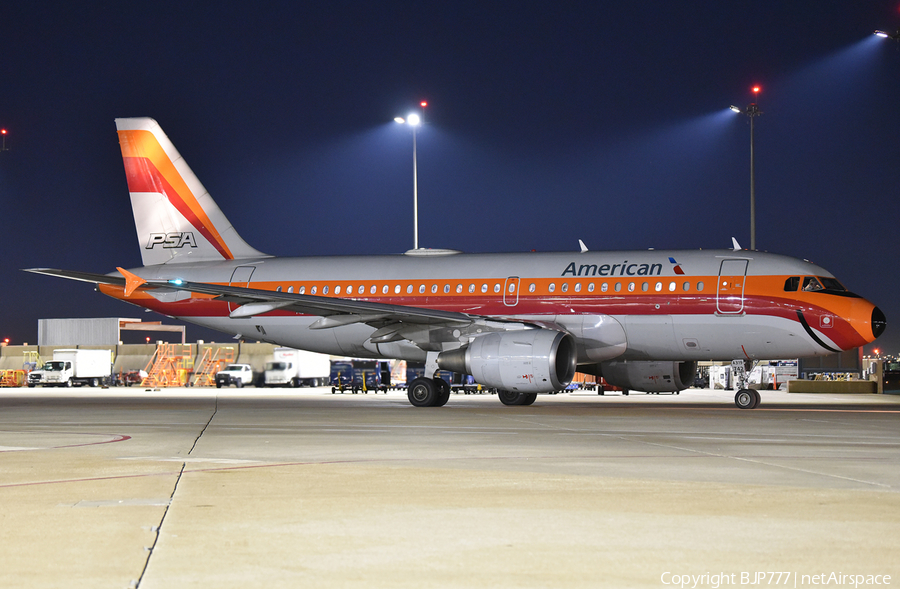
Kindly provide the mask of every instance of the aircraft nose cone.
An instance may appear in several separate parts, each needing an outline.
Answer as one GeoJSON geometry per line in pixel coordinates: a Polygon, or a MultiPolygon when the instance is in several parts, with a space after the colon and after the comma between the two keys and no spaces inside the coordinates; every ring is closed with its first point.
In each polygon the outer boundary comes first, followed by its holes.
{"type": "Polygon", "coordinates": [[[883,312],[877,307],[875,307],[872,312],[871,324],[874,338],[878,338],[886,329],[886,318],[883,312]]]}

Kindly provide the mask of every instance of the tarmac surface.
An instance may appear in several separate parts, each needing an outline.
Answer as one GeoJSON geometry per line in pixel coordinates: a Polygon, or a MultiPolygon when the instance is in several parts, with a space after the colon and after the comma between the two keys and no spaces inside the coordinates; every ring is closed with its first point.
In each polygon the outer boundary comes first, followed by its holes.
{"type": "Polygon", "coordinates": [[[170,389],[150,391],[135,387],[114,389],[0,389],[0,587],[180,588],[185,587],[606,587],[853,586],[845,575],[862,575],[856,586],[900,585],[900,397],[889,395],[801,395],[765,390],[758,410],[738,410],[727,391],[688,390],[679,395],[598,395],[584,392],[540,397],[532,407],[506,407],[491,395],[453,395],[444,408],[415,408],[402,393],[333,396],[329,389],[170,389]]]}

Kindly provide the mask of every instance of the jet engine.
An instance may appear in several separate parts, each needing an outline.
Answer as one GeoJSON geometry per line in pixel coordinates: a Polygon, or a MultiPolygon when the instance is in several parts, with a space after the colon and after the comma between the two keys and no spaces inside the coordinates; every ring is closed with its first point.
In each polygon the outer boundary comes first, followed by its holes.
{"type": "Polygon", "coordinates": [[[525,329],[527,330],[490,333],[476,338],[466,346],[455,350],[443,352],[436,358],[440,369],[472,375],[478,383],[504,390],[525,393],[545,393],[563,389],[571,382],[576,368],[577,350],[574,338],[569,334],[548,329],[525,329]]]}
{"type": "Polygon", "coordinates": [[[691,387],[696,373],[697,361],[610,361],[600,363],[600,372],[603,378],[611,385],[625,389],[649,392],[675,392],[691,387]]]}

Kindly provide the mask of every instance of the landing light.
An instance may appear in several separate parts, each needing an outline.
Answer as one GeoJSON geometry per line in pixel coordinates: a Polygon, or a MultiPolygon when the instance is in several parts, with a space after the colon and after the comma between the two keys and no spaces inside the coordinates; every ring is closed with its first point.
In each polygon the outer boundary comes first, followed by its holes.
{"type": "Polygon", "coordinates": [[[185,282],[181,279],[175,279],[168,281],[171,283],[169,284],[178,285],[183,285],[184,283],[185,282]]]}

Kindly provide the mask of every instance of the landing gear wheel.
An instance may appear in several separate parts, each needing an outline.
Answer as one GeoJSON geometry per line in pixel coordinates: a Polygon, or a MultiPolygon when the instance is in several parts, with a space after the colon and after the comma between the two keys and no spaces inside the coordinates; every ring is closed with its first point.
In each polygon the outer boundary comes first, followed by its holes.
{"type": "Polygon", "coordinates": [[[743,409],[754,409],[760,404],[760,396],[758,391],[750,389],[739,389],[736,394],[734,399],[736,407],[743,409]]]}
{"type": "Polygon", "coordinates": [[[434,381],[438,389],[438,394],[436,402],[433,406],[439,407],[444,406],[450,398],[451,390],[449,383],[439,378],[435,378],[434,381]]]}
{"type": "Polygon", "coordinates": [[[414,379],[409,385],[408,390],[408,400],[413,406],[420,407],[427,407],[434,406],[439,399],[439,388],[434,380],[422,377],[414,379]]]}
{"type": "Polygon", "coordinates": [[[498,396],[500,400],[504,405],[513,406],[525,406],[533,404],[536,399],[537,393],[520,393],[512,391],[502,390],[498,390],[498,396]]]}

